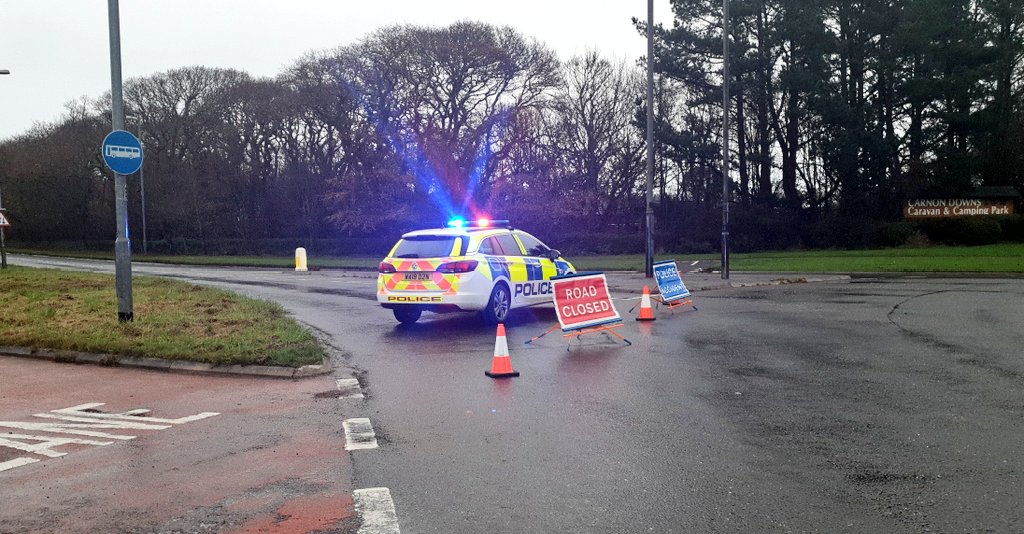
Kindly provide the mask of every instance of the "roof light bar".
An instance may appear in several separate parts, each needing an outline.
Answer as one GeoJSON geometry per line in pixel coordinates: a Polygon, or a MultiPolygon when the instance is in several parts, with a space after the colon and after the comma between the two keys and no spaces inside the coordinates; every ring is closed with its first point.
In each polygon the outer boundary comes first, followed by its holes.
{"type": "Polygon", "coordinates": [[[483,217],[471,221],[467,221],[463,218],[457,217],[447,221],[447,227],[460,229],[467,228],[481,228],[504,227],[510,227],[510,221],[506,220],[496,220],[483,217]]]}

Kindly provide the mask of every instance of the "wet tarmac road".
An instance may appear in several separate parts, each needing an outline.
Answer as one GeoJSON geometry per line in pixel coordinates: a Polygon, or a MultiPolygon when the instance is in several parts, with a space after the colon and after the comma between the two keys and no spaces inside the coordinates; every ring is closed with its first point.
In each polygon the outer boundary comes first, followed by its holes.
{"type": "MultiPolygon", "coordinates": [[[[340,355],[336,362],[359,377],[367,397],[355,405],[338,407],[332,418],[369,417],[381,447],[350,452],[352,488],[390,487],[402,532],[902,532],[1021,531],[1024,515],[1019,509],[1024,481],[1020,444],[1024,435],[1023,280],[899,277],[741,288],[720,287],[696,274],[687,278],[700,310],[670,315],[661,310],[655,323],[627,322],[621,332],[635,343],[630,348],[602,335],[571,348],[554,333],[529,346],[522,343],[556,321],[550,309],[519,313],[509,331],[511,358],[520,378],[496,382],[482,375],[490,364],[495,332],[467,315],[430,316],[412,328],[398,327],[388,312],[373,305],[372,275],[365,273],[318,273],[136,266],[136,270],[200,279],[281,302],[301,320],[331,335],[340,355]]],[[[642,278],[609,274],[617,298],[637,295],[642,278]]],[[[337,427],[324,429],[324,438],[340,438],[337,427]]],[[[198,405],[194,412],[220,410],[198,405]]],[[[619,301],[623,313],[633,303],[619,301]]]]}

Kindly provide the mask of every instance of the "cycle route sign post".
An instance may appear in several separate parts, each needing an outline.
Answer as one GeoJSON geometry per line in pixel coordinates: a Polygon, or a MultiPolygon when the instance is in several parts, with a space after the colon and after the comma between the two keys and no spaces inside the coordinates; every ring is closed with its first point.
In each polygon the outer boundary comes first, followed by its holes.
{"type": "Polygon", "coordinates": [[[115,269],[118,306],[118,322],[132,322],[134,318],[131,273],[131,256],[128,229],[126,176],[139,171],[142,165],[144,153],[141,143],[136,136],[122,129],[115,129],[106,136],[101,146],[101,154],[105,163],[115,174],[115,207],[117,223],[117,233],[115,243],[115,269]]]}

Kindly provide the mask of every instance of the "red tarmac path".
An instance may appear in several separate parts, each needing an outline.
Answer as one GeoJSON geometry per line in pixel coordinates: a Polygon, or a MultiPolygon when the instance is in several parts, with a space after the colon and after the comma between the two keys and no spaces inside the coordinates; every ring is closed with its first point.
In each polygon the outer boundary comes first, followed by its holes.
{"type": "Polygon", "coordinates": [[[33,416],[89,403],[105,403],[95,409],[112,414],[148,408],[143,417],[177,419],[208,412],[220,414],[192,421],[164,425],[166,429],[89,429],[116,435],[135,435],[135,440],[109,440],[111,445],[61,444],[48,449],[65,456],[51,457],[10,447],[11,440],[31,445],[38,442],[16,435],[101,441],[105,438],[0,426],[0,440],[8,439],[8,446],[0,446],[0,464],[24,457],[39,461],[0,471],[0,533],[60,532],[349,532],[358,526],[353,514],[351,462],[343,444],[342,411],[353,400],[333,398],[338,391],[331,375],[296,380],[225,376],[202,376],[0,357],[0,422],[76,424],[74,420],[47,419],[33,416]]]}

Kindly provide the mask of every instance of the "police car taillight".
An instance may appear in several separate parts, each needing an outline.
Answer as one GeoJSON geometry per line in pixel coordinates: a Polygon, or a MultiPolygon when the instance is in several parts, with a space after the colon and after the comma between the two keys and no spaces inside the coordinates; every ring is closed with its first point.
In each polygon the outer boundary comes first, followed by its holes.
{"type": "Polygon", "coordinates": [[[398,271],[395,266],[387,262],[381,262],[378,269],[379,273],[394,273],[398,271]]]}
{"type": "Polygon", "coordinates": [[[441,273],[450,274],[470,272],[475,270],[478,264],[478,262],[474,260],[467,260],[463,261],[460,261],[445,263],[438,266],[436,271],[441,273]]]}

